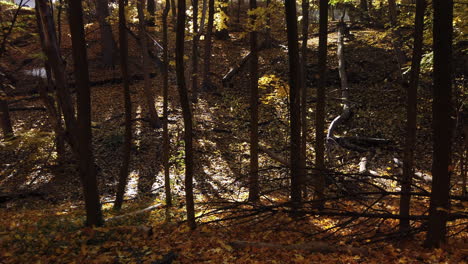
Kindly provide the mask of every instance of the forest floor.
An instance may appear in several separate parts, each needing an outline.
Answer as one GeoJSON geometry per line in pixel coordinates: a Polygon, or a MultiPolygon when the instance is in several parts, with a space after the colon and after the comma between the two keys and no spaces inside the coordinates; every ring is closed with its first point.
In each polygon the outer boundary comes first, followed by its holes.
{"type": "MultiPolygon", "coordinates": [[[[171,175],[175,206],[171,208],[160,207],[149,212],[112,220],[101,228],[83,228],[84,216],[80,184],[72,156],[58,165],[55,159],[53,135],[40,99],[35,93],[42,80],[27,73],[41,68],[40,47],[34,34],[22,38],[20,46],[11,49],[0,66],[15,77],[14,102],[10,104],[16,136],[13,140],[0,142],[0,194],[19,194],[0,202],[0,263],[167,263],[157,261],[173,259],[177,263],[468,263],[468,243],[467,222],[462,220],[450,221],[449,244],[441,249],[432,250],[421,247],[425,234],[423,221],[412,221],[413,235],[404,240],[397,231],[398,220],[353,216],[320,216],[312,214],[291,218],[284,204],[288,199],[288,169],[280,160],[288,160],[288,62],[283,31],[273,32],[280,45],[260,52],[260,140],[262,147],[271,150],[260,155],[262,204],[243,203],[247,199],[249,98],[247,69],[241,70],[229,85],[224,88],[220,80],[248,51],[248,38],[242,33],[233,31],[229,41],[215,41],[212,79],[217,89],[202,92],[194,105],[196,162],[195,187],[198,228],[192,232],[185,224],[183,177],[183,125],[176,87],[174,69],[170,69],[170,99],[169,124],[171,139],[171,175]],[[275,243],[271,245],[240,247],[238,241],[275,243]],[[326,243],[318,253],[310,248],[321,243],[326,243]]],[[[400,191],[396,180],[400,174],[405,125],[405,92],[399,83],[400,74],[388,34],[382,30],[360,27],[351,30],[353,37],[346,42],[345,54],[353,115],[349,121],[339,127],[338,135],[384,138],[392,142],[384,146],[369,147],[367,152],[357,152],[330,145],[327,154],[327,167],[335,173],[329,175],[329,196],[343,198],[327,202],[325,207],[338,212],[360,212],[398,214],[398,196],[353,198],[353,193],[382,190],[390,193],[400,191]],[[368,161],[367,174],[359,174],[360,161],[365,157],[368,161]]],[[[132,100],[135,120],[130,179],[122,212],[113,212],[112,203],[121,157],[123,138],[123,95],[119,67],[105,69],[99,62],[100,50],[96,25],[90,25],[87,30],[92,88],[92,115],[94,153],[99,170],[99,184],[105,219],[164,203],[162,160],[162,131],[151,128],[146,120],[142,80],[132,80],[132,100]]],[[[416,154],[417,185],[424,191],[430,191],[431,144],[431,98],[430,81],[423,79],[419,92],[418,138],[416,154]]],[[[336,55],[336,33],[330,33],[327,93],[327,125],[341,112],[341,94],[336,55]]],[[[315,96],[318,73],[316,54],[318,38],[314,36],[309,41],[307,83],[310,92],[308,164],[312,167],[313,159],[315,96]]],[[[452,194],[458,196],[461,192],[457,174],[462,148],[460,134],[455,134],[455,164],[452,194]]],[[[139,48],[130,37],[130,67],[134,77],[141,71],[139,48]]],[[[414,197],[412,215],[427,215],[428,199],[414,197]]],[[[159,71],[155,67],[152,82],[158,94],[156,108],[162,112],[161,82],[159,71]]],[[[71,64],[68,29],[64,27],[62,42],[63,55],[71,64]]],[[[466,212],[467,202],[453,203],[453,212],[466,212]]],[[[160,27],[154,27],[150,33],[160,40],[160,27]]],[[[457,92],[466,97],[466,85],[458,85],[457,92]]],[[[175,41],[170,33],[171,51],[175,41]]],[[[313,25],[310,33],[315,33],[318,29],[313,25]]],[[[315,179],[309,177],[310,187],[315,179]]],[[[187,74],[190,69],[187,59],[187,74]]]]}

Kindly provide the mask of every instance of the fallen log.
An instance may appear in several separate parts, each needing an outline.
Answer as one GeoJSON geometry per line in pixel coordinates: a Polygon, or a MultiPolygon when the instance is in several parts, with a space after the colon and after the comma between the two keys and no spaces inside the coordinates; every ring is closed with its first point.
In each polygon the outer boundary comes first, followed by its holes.
{"type": "Polygon", "coordinates": [[[132,212],[117,216],[111,217],[106,219],[105,222],[109,222],[117,220],[130,216],[132,216],[148,212],[161,208],[165,205],[162,204],[156,204],[140,210],[132,212]]]}
{"type": "Polygon", "coordinates": [[[236,74],[245,66],[252,56],[252,54],[250,51],[248,54],[244,56],[238,64],[230,68],[230,69],[226,75],[222,78],[222,81],[223,87],[227,87],[228,85],[236,74]]]}
{"type": "Polygon", "coordinates": [[[310,243],[287,245],[289,244],[281,244],[261,242],[237,241],[233,241],[229,244],[234,248],[239,249],[247,247],[263,248],[267,248],[285,250],[301,250],[310,252],[325,253],[349,253],[355,255],[369,255],[368,249],[364,248],[359,248],[346,245],[331,244],[319,241],[309,242],[310,243]]]}

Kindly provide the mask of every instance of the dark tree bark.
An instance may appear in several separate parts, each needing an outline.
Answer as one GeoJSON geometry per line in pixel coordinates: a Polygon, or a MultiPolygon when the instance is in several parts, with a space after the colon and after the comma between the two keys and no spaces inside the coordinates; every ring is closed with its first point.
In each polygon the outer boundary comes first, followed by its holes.
{"type": "MultiPolygon", "coordinates": [[[[302,35],[301,58],[301,121],[301,152],[303,164],[302,163],[302,168],[304,168],[303,174],[305,179],[306,175],[306,169],[307,137],[307,129],[308,131],[307,122],[307,87],[306,83],[307,69],[307,44],[308,40],[309,20],[309,0],[302,0],[302,35]]],[[[304,196],[306,193],[307,187],[305,185],[303,186],[304,196]]]]}
{"type": "Polygon", "coordinates": [[[64,117],[67,134],[67,140],[76,156],[79,157],[77,138],[77,121],[75,115],[75,111],[73,102],[66,79],[65,66],[60,54],[52,14],[49,6],[46,0],[36,0],[36,6],[39,14],[41,27],[44,37],[44,42],[43,49],[46,56],[54,77],[58,101],[59,102],[58,106],[64,117]]]}
{"type": "MultiPolygon", "coordinates": [[[[259,193],[260,189],[259,185],[258,162],[259,142],[258,135],[258,60],[257,37],[258,33],[254,30],[250,34],[250,51],[252,55],[250,59],[250,134],[250,154],[249,197],[249,201],[256,202],[259,200],[259,193]]],[[[256,0],[250,0],[249,2],[250,10],[254,10],[257,6],[256,0]]],[[[256,16],[251,16],[252,23],[255,24],[256,16]]]]}
{"type": "Polygon", "coordinates": [[[116,199],[114,205],[114,209],[119,210],[121,209],[128,179],[129,168],[132,142],[132,106],[130,94],[130,89],[128,69],[128,38],[126,28],[125,8],[126,2],[125,0],[119,0],[119,32],[120,54],[120,66],[122,75],[125,113],[125,130],[122,163],[119,173],[119,178],[116,195],[116,199]]]}
{"type": "Polygon", "coordinates": [[[170,8],[170,0],[166,0],[165,5],[163,12],[162,18],[163,32],[163,39],[162,43],[163,49],[163,73],[162,71],[163,79],[163,156],[164,178],[165,186],[166,204],[168,207],[172,206],[172,198],[170,182],[170,176],[169,172],[170,167],[169,162],[169,158],[170,144],[168,126],[168,63],[169,65],[168,56],[168,25],[167,21],[168,15],[170,8]]]}
{"type": "Polygon", "coordinates": [[[360,5],[359,3],[362,12],[367,12],[368,10],[368,5],[367,0],[360,0],[360,5]]]}
{"type": "MultiPolygon", "coordinates": [[[[5,95],[1,94],[3,92],[2,89],[4,87],[0,87],[0,115],[0,120],[4,139],[10,138],[14,135],[10,116],[7,101],[1,98],[5,95]]],[[[2,80],[0,80],[1,84],[2,80]]]]}
{"type": "MultiPolygon", "coordinates": [[[[324,132],[325,128],[325,102],[326,100],[325,95],[327,72],[327,55],[328,23],[328,0],[320,0],[319,19],[319,44],[318,55],[319,73],[320,77],[317,92],[316,115],[316,147],[315,145],[316,156],[315,165],[317,169],[317,175],[318,179],[315,188],[317,197],[319,201],[323,201],[325,188],[325,178],[324,174],[325,166],[325,161],[324,157],[325,153],[325,136],[324,132]]],[[[323,203],[318,204],[319,208],[323,207],[323,203]]]]}
{"type": "MultiPolygon", "coordinates": [[[[59,163],[64,159],[65,155],[65,140],[66,136],[65,131],[62,124],[61,112],[54,98],[48,95],[47,91],[53,87],[53,82],[52,78],[51,71],[48,60],[46,58],[43,65],[46,70],[47,80],[47,87],[41,84],[39,86],[39,92],[48,113],[49,119],[54,130],[57,155],[57,159],[59,163]]],[[[36,17],[36,21],[38,29],[40,40],[42,50],[45,50],[45,38],[44,34],[42,30],[41,21],[39,11],[36,5],[35,11],[36,17]]]]}
{"type": "Polygon", "coordinates": [[[299,58],[297,21],[296,4],[295,0],[285,0],[285,6],[288,46],[289,68],[290,103],[290,131],[291,135],[290,148],[291,196],[292,207],[297,208],[300,206],[302,197],[301,198],[302,178],[303,168],[301,167],[303,163],[300,149],[301,139],[301,113],[300,105],[301,101],[300,96],[301,89],[300,60],[299,58]]]}
{"type": "Polygon", "coordinates": [[[109,18],[108,0],[96,0],[96,12],[99,25],[101,42],[101,50],[103,58],[103,62],[105,66],[110,66],[114,65],[114,57],[116,48],[116,44],[112,33],[112,29],[110,25],[107,20],[108,16],[109,18]]]}
{"type": "Polygon", "coordinates": [[[198,27],[198,5],[199,1],[197,0],[192,0],[193,10],[193,15],[192,20],[193,30],[192,53],[192,79],[191,77],[192,83],[192,101],[196,101],[198,97],[198,59],[199,61],[198,54],[198,44],[199,40],[198,27]]]}
{"type": "Polygon", "coordinates": [[[409,219],[404,217],[410,216],[410,196],[412,180],[414,172],[414,153],[416,137],[417,121],[417,90],[419,82],[420,66],[422,55],[423,36],[424,24],[425,0],[418,0],[416,6],[415,26],[414,37],[414,43],[409,86],[407,88],[407,113],[406,136],[404,156],[402,184],[402,194],[400,202],[400,215],[403,217],[400,221],[400,231],[404,232],[409,230],[410,226],[409,219]]]}
{"type": "Polygon", "coordinates": [[[63,4],[63,0],[59,0],[59,3],[57,7],[57,29],[58,41],[58,45],[59,49],[61,47],[62,39],[62,16],[63,4]]]}
{"type": "Polygon", "coordinates": [[[192,120],[192,116],[188,94],[188,91],[186,85],[184,73],[184,48],[185,32],[186,10],[186,5],[185,0],[178,0],[177,24],[176,35],[176,68],[177,82],[181,105],[183,113],[184,125],[185,156],[185,185],[186,199],[187,221],[190,228],[195,229],[196,227],[194,205],[193,186],[193,173],[194,169],[193,154],[193,143],[192,120]]]}
{"type": "MultiPolygon", "coordinates": [[[[176,7],[176,1],[174,0],[170,0],[171,4],[171,8],[172,8],[171,12],[173,21],[173,25],[176,25],[176,18],[177,14],[176,7]]],[[[174,28],[175,30],[175,27],[174,28]]]]}
{"type": "Polygon", "coordinates": [[[397,25],[396,24],[397,18],[397,11],[396,0],[388,0],[389,10],[389,18],[392,25],[393,26],[397,25]]]}
{"type": "Polygon", "coordinates": [[[69,21],[72,43],[72,52],[74,64],[74,73],[76,81],[78,124],[78,131],[77,135],[79,158],[79,165],[80,177],[82,182],[85,202],[86,214],[86,226],[101,226],[103,222],[97,182],[97,175],[92,148],[91,115],[91,105],[88,68],[86,45],[82,12],[82,4],[81,0],[69,0],[69,21]]]}
{"type": "Polygon", "coordinates": [[[147,11],[149,15],[147,19],[147,24],[150,26],[154,26],[155,24],[155,20],[154,22],[155,17],[155,13],[156,9],[155,0],[147,0],[147,11]]]}
{"type": "Polygon", "coordinates": [[[433,157],[432,172],[433,178],[430,202],[428,229],[425,245],[429,247],[439,247],[446,242],[446,237],[447,231],[446,226],[448,215],[450,208],[449,191],[451,168],[451,152],[452,124],[451,119],[452,61],[453,0],[433,0],[434,15],[433,20],[433,36],[434,68],[433,79],[434,83],[433,94],[433,157]]]}
{"type": "Polygon", "coordinates": [[[214,11],[215,13],[214,5],[215,1],[213,0],[208,0],[208,21],[206,33],[205,37],[204,58],[203,82],[203,86],[206,90],[206,88],[211,86],[210,77],[211,56],[212,52],[212,38],[214,22],[214,11]]]}
{"type": "Polygon", "coordinates": [[[149,66],[150,67],[148,43],[146,32],[146,26],[144,14],[144,0],[138,0],[137,5],[139,21],[139,37],[141,45],[142,58],[144,81],[144,87],[145,101],[149,112],[149,116],[150,124],[155,128],[161,128],[161,122],[160,120],[154,104],[155,100],[155,95],[152,89],[149,66]]]}

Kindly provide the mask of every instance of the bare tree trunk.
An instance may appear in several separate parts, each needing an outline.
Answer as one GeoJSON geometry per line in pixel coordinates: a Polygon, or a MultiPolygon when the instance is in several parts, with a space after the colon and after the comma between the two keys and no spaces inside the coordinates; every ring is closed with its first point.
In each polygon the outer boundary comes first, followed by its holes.
{"type": "Polygon", "coordinates": [[[155,20],[154,22],[155,17],[155,13],[156,9],[155,0],[147,0],[147,11],[149,15],[147,19],[147,24],[150,26],[154,26],[155,24],[155,20]]]}
{"type": "Polygon", "coordinates": [[[167,207],[172,206],[172,198],[170,182],[170,171],[169,158],[170,144],[168,126],[168,62],[168,26],[167,20],[170,7],[170,0],[166,0],[165,6],[162,17],[163,31],[163,39],[162,43],[163,47],[163,155],[164,177],[165,187],[166,203],[167,207]]]}
{"type": "Polygon", "coordinates": [[[161,128],[161,123],[157,112],[154,105],[155,101],[155,97],[154,93],[152,89],[150,76],[149,71],[149,66],[150,64],[149,59],[148,44],[145,26],[144,7],[144,0],[138,0],[137,5],[139,21],[139,34],[142,50],[142,58],[144,81],[144,90],[146,103],[150,116],[149,120],[151,125],[155,128],[161,128]]]}
{"type": "Polygon", "coordinates": [[[103,57],[103,61],[104,65],[109,66],[114,65],[114,57],[116,48],[116,44],[112,33],[112,29],[110,25],[107,20],[109,16],[108,0],[96,0],[96,12],[100,30],[101,44],[101,50],[103,57]]]}
{"type": "Polygon", "coordinates": [[[84,26],[82,14],[82,4],[81,0],[69,0],[69,21],[72,43],[72,52],[74,63],[74,71],[77,87],[77,97],[78,129],[77,138],[78,144],[80,177],[82,182],[85,202],[86,214],[86,226],[101,226],[103,222],[97,182],[97,175],[92,148],[91,115],[91,105],[88,68],[86,45],[84,30],[84,26]]]}
{"type": "MultiPolygon", "coordinates": [[[[176,25],[176,18],[177,14],[176,7],[176,1],[174,0],[170,0],[171,2],[171,6],[172,10],[171,11],[173,23],[173,25],[176,25]]],[[[174,28],[175,30],[175,27],[174,28]]]]}
{"type": "Polygon", "coordinates": [[[120,66],[122,74],[125,111],[125,130],[122,163],[119,173],[119,178],[116,195],[116,199],[114,205],[114,209],[119,210],[121,209],[128,179],[129,167],[131,155],[132,137],[132,106],[130,94],[130,89],[128,69],[128,38],[126,29],[125,6],[125,0],[119,0],[119,32],[120,54],[120,66]]]}
{"type": "MultiPolygon", "coordinates": [[[[57,159],[59,163],[62,161],[65,155],[65,140],[66,138],[65,131],[62,125],[62,121],[61,112],[59,106],[56,107],[56,101],[52,97],[47,94],[47,87],[41,84],[39,86],[39,92],[45,106],[48,112],[50,122],[54,130],[55,136],[56,147],[57,155],[57,159]]],[[[40,41],[42,50],[45,50],[45,38],[44,34],[42,30],[40,16],[38,8],[36,6],[35,10],[36,16],[36,21],[39,33],[40,41]]],[[[49,63],[46,58],[43,65],[46,70],[47,80],[47,85],[49,89],[52,88],[53,84],[49,63]]]]}
{"type": "Polygon", "coordinates": [[[215,0],[208,0],[208,6],[209,11],[208,16],[208,23],[205,38],[204,64],[203,79],[203,86],[206,90],[209,87],[211,87],[210,74],[211,57],[212,51],[212,38],[214,22],[214,11],[215,13],[214,4],[215,0]]]}
{"type": "Polygon", "coordinates": [[[418,0],[416,8],[414,40],[413,54],[411,68],[410,82],[407,91],[407,114],[406,139],[403,165],[402,192],[400,203],[400,214],[402,218],[400,221],[400,231],[409,231],[410,225],[408,218],[404,218],[410,215],[410,196],[412,180],[414,172],[414,153],[416,137],[417,121],[417,90],[419,82],[420,66],[422,55],[423,36],[424,24],[425,0],[418,0]]]}
{"type": "Polygon", "coordinates": [[[201,21],[200,23],[199,34],[198,34],[199,36],[203,34],[205,25],[206,18],[206,14],[208,5],[208,0],[202,0],[202,15],[200,21],[201,21]]]}
{"type": "Polygon", "coordinates": [[[300,96],[301,88],[300,61],[299,57],[297,21],[296,2],[295,0],[286,0],[285,5],[287,32],[288,46],[289,68],[290,101],[290,130],[291,136],[290,147],[291,195],[291,203],[294,210],[301,206],[302,199],[301,194],[303,175],[303,163],[300,149],[301,141],[301,111],[300,106],[301,100],[300,96]]]}
{"type": "Polygon", "coordinates": [[[186,199],[187,221],[190,228],[194,229],[196,228],[193,191],[193,169],[194,165],[193,158],[193,143],[192,120],[192,116],[184,74],[184,45],[185,35],[186,5],[185,0],[178,0],[177,26],[176,33],[176,67],[177,81],[181,105],[183,113],[184,125],[185,156],[185,185],[186,199]]]}
{"type": "Polygon", "coordinates": [[[74,153],[77,157],[79,156],[77,138],[77,121],[75,117],[75,110],[73,102],[66,79],[65,66],[63,61],[60,55],[60,51],[58,47],[54,23],[50,8],[46,0],[37,0],[36,5],[40,18],[41,29],[44,35],[44,51],[54,76],[57,92],[59,106],[64,117],[67,134],[67,140],[71,146],[74,153]]]}
{"type": "Polygon", "coordinates": [[[192,22],[193,30],[192,51],[192,101],[196,101],[198,97],[198,44],[199,40],[198,27],[198,0],[192,0],[193,8],[193,18],[192,22]]]}
{"type": "Polygon", "coordinates": [[[318,207],[321,208],[324,206],[323,202],[325,187],[325,177],[324,173],[325,167],[325,136],[324,132],[325,128],[325,107],[326,95],[325,91],[326,87],[327,61],[328,17],[328,0],[320,0],[319,19],[319,42],[318,55],[319,73],[320,77],[317,92],[316,115],[316,144],[315,148],[316,156],[315,165],[317,169],[317,175],[318,179],[315,188],[316,194],[319,201],[318,207]]]}
{"type": "MultiPolygon", "coordinates": [[[[10,116],[8,106],[8,104],[6,100],[0,99],[0,119],[4,139],[10,138],[14,135],[10,116]]],[[[0,98],[4,96],[5,95],[0,94],[0,98]]],[[[0,89],[0,93],[3,93],[2,89],[0,89]]],[[[2,81],[1,79],[0,82],[2,81]]]]}
{"type": "Polygon", "coordinates": [[[59,49],[61,47],[62,39],[62,22],[61,24],[62,16],[63,4],[63,0],[59,0],[58,8],[57,13],[57,29],[58,41],[58,45],[59,49]]]}
{"type": "MultiPolygon", "coordinates": [[[[301,123],[302,127],[301,132],[302,135],[301,140],[301,154],[303,158],[303,162],[302,166],[304,169],[303,173],[304,177],[304,184],[306,181],[305,178],[307,174],[306,171],[307,138],[308,131],[307,122],[307,95],[308,97],[306,81],[307,71],[307,49],[309,22],[309,0],[302,0],[302,35],[301,58],[301,76],[302,74],[301,83],[301,123]]],[[[306,195],[307,188],[305,183],[303,187],[304,195],[306,195]]]]}
{"type": "Polygon", "coordinates": [[[452,126],[451,117],[452,109],[451,105],[452,85],[452,60],[453,0],[433,0],[434,17],[433,22],[434,75],[433,76],[434,81],[433,96],[433,157],[432,172],[433,178],[430,202],[428,229],[425,245],[429,247],[439,247],[446,242],[447,231],[446,226],[448,215],[450,208],[449,192],[451,169],[451,137],[452,126]]]}
{"type": "MultiPolygon", "coordinates": [[[[250,168],[249,183],[249,201],[256,202],[259,200],[259,190],[260,192],[258,167],[259,169],[258,160],[259,145],[258,136],[258,60],[257,37],[258,34],[255,30],[250,33],[250,49],[252,55],[250,59],[250,130],[250,168]]],[[[249,0],[250,10],[254,10],[257,8],[257,4],[256,0],[249,0]]],[[[253,25],[255,24],[256,16],[251,16],[251,20],[253,25]]]]}

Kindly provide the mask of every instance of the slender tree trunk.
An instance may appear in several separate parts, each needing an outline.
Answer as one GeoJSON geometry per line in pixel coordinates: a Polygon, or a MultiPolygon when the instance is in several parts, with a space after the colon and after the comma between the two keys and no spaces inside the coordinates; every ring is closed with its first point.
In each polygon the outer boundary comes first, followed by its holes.
{"type": "Polygon", "coordinates": [[[149,15],[147,19],[147,24],[150,26],[154,26],[155,24],[155,20],[154,22],[155,17],[155,13],[156,9],[155,0],[147,0],[147,11],[149,15]]]}
{"type": "MultiPolygon", "coordinates": [[[[62,120],[60,108],[59,109],[58,104],[56,108],[56,100],[48,95],[47,91],[52,88],[53,84],[52,76],[51,71],[48,60],[46,58],[43,65],[46,70],[47,80],[47,86],[39,85],[39,92],[45,106],[48,112],[50,122],[54,130],[57,156],[57,159],[59,163],[64,159],[65,155],[65,140],[66,138],[65,131],[62,124],[62,120]]],[[[36,21],[38,29],[40,40],[42,50],[45,50],[45,37],[42,29],[40,15],[38,9],[36,5],[35,11],[36,17],[36,21]]]]}
{"type": "MultiPolygon", "coordinates": [[[[258,33],[255,31],[250,32],[250,51],[252,55],[250,59],[250,130],[250,171],[249,180],[249,201],[256,202],[259,200],[259,196],[260,186],[259,188],[258,159],[259,146],[258,137],[258,58],[257,37],[258,33]]],[[[250,10],[254,10],[257,8],[257,4],[256,0],[249,0],[250,10]]],[[[256,16],[251,16],[251,20],[253,25],[255,24],[256,16]]]]}
{"type": "Polygon", "coordinates": [[[198,97],[198,44],[199,40],[198,27],[198,0],[192,0],[193,8],[193,18],[192,22],[193,28],[192,54],[192,101],[196,101],[198,97]]]}
{"type": "Polygon", "coordinates": [[[447,232],[446,227],[448,213],[450,209],[449,191],[451,168],[451,152],[452,124],[451,120],[452,70],[452,60],[453,0],[433,0],[434,17],[433,22],[434,77],[433,99],[433,157],[432,172],[433,178],[429,214],[428,230],[425,245],[431,247],[439,247],[446,242],[446,236],[447,232]]]}
{"type": "Polygon", "coordinates": [[[301,205],[301,196],[303,165],[302,157],[300,149],[301,141],[301,113],[300,105],[301,101],[300,96],[301,89],[300,60],[299,58],[297,21],[296,4],[295,0],[286,0],[285,5],[288,46],[289,68],[290,103],[290,131],[291,135],[290,148],[290,160],[291,182],[291,199],[292,207],[296,209],[301,205]]]}
{"type": "Polygon", "coordinates": [[[57,29],[58,41],[58,45],[59,49],[61,47],[62,39],[62,22],[61,24],[62,16],[63,4],[63,0],[59,0],[58,8],[57,12],[57,29]]]}
{"type": "Polygon", "coordinates": [[[125,130],[122,162],[119,173],[119,178],[116,195],[116,199],[114,205],[114,209],[119,210],[121,209],[128,179],[129,167],[131,155],[132,137],[132,106],[130,94],[130,89],[128,69],[128,38],[126,29],[125,6],[125,0],[119,0],[119,32],[120,54],[120,66],[122,75],[123,85],[125,116],[125,130]]]}
{"type": "Polygon", "coordinates": [[[325,132],[324,134],[325,126],[325,103],[326,99],[325,95],[327,72],[327,60],[328,18],[328,0],[320,0],[319,15],[319,42],[318,55],[319,73],[320,77],[317,92],[316,115],[316,144],[315,149],[316,155],[315,166],[317,169],[317,182],[315,188],[317,197],[319,201],[318,207],[321,208],[324,206],[323,202],[325,187],[325,177],[324,173],[325,167],[325,132]]]}
{"type": "Polygon", "coordinates": [[[150,62],[149,60],[148,43],[147,39],[144,12],[144,0],[138,0],[137,5],[139,21],[139,34],[142,50],[142,59],[144,79],[144,90],[146,103],[150,116],[149,120],[151,125],[155,128],[161,128],[161,122],[160,120],[154,104],[155,100],[155,95],[152,89],[151,81],[149,71],[150,62]]]}
{"type": "Polygon", "coordinates": [[[211,86],[210,77],[211,56],[212,52],[212,38],[214,22],[214,11],[215,13],[214,5],[215,1],[213,0],[208,0],[208,21],[206,33],[205,38],[204,64],[203,79],[203,86],[206,88],[211,86]]]}
{"type": "Polygon", "coordinates": [[[87,58],[86,43],[84,32],[84,26],[82,14],[82,4],[81,0],[69,0],[69,21],[72,43],[72,52],[74,63],[74,72],[77,86],[77,90],[78,136],[79,165],[80,177],[82,182],[85,202],[86,214],[86,226],[99,226],[103,224],[103,220],[102,215],[97,182],[97,175],[92,148],[91,115],[91,105],[88,66],[87,58]]]}
{"type": "Polygon", "coordinates": [[[389,10],[389,18],[392,25],[393,26],[395,26],[397,22],[397,11],[396,0],[388,0],[389,10]]]}
{"type": "MultiPolygon", "coordinates": [[[[174,0],[170,0],[171,2],[171,8],[172,8],[171,12],[173,21],[173,25],[176,25],[176,18],[177,14],[176,7],[176,1],[174,0]]],[[[175,27],[174,28],[175,30],[175,27]]]]}
{"type": "MultiPolygon", "coordinates": [[[[309,0],[302,0],[302,35],[301,58],[301,76],[302,74],[301,83],[301,129],[302,127],[301,134],[302,134],[301,141],[301,153],[303,162],[302,166],[304,169],[302,175],[304,175],[304,183],[307,182],[305,178],[307,174],[306,168],[307,138],[308,131],[307,122],[307,95],[307,87],[306,83],[307,69],[307,44],[308,40],[309,20],[309,0]]],[[[305,196],[307,188],[305,183],[303,189],[305,196]]]]}
{"type": "Polygon", "coordinates": [[[202,15],[200,21],[199,34],[197,35],[201,36],[203,34],[205,25],[206,17],[207,8],[208,4],[208,0],[202,0],[202,15]]]}
{"type": "Polygon", "coordinates": [[[186,199],[187,221],[190,228],[195,229],[196,227],[194,205],[193,186],[193,169],[194,165],[193,158],[193,143],[192,120],[192,116],[184,74],[184,50],[185,32],[186,10],[186,5],[185,0],[178,0],[177,24],[176,35],[176,68],[177,82],[182,110],[183,112],[184,126],[185,156],[185,185],[186,199]]]}
{"type": "Polygon", "coordinates": [[[400,71],[406,63],[406,56],[402,49],[403,46],[401,33],[398,27],[397,26],[398,23],[397,18],[397,10],[396,1],[394,0],[389,0],[389,7],[390,23],[393,29],[393,37],[394,39],[393,44],[396,55],[396,57],[400,71]]]}
{"type": "Polygon", "coordinates": [[[96,0],[96,11],[100,30],[101,46],[101,50],[103,57],[103,61],[104,65],[109,66],[114,65],[114,56],[116,48],[116,44],[112,33],[112,29],[110,25],[107,20],[109,16],[108,0],[96,0]]]}
{"type": "Polygon", "coordinates": [[[169,158],[170,144],[168,126],[168,62],[168,25],[167,21],[168,15],[170,8],[170,0],[165,0],[165,6],[162,17],[163,33],[163,39],[162,43],[163,47],[163,108],[163,156],[164,176],[165,188],[166,200],[166,204],[168,207],[172,206],[172,198],[170,182],[170,171],[169,158]]]}
{"type": "Polygon", "coordinates": [[[45,0],[37,0],[36,3],[40,19],[41,29],[44,35],[44,52],[46,55],[54,77],[57,93],[58,103],[60,109],[63,114],[65,122],[66,130],[68,133],[67,140],[71,146],[75,156],[79,157],[77,138],[77,121],[75,115],[75,110],[73,102],[66,79],[65,66],[60,54],[56,34],[55,28],[51,11],[47,1],[45,0]]]}
{"type": "Polygon", "coordinates": [[[14,135],[10,116],[8,106],[8,104],[6,100],[1,99],[4,95],[1,94],[3,91],[2,92],[3,87],[1,87],[0,91],[0,119],[4,139],[10,138],[14,135]]]}
{"type": "MultiPolygon", "coordinates": [[[[410,196],[412,180],[414,172],[414,153],[416,137],[417,121],[417,90],[419,82],[420,65],[422,53],[424,22],[425,0],[418,0],[416,7],[415,25],[413,54],[411,68],[411,73],[409,85],[407,91],[407,114],[406,139],[403,165],[402,192],[400,203],[400,215],[407,218],[410,214],[410,196]]],[[[409,220],[402,218],[400,221],[400,231],[405,232],[409,230],[410,226],[409,220]]]]}

